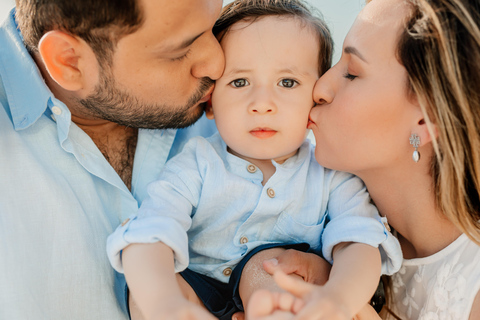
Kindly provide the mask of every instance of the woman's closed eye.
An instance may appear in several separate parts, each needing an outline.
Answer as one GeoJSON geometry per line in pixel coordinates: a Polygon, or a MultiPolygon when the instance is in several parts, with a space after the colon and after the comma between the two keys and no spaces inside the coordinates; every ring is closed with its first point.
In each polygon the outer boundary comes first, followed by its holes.
{"type": "Polygon", "coordinates": [[[352,74],[348,72],[347,72],[343,75],[344,77],[345,78],[349,80],[352,81],[358,77],[358,76],[352,74]]]}

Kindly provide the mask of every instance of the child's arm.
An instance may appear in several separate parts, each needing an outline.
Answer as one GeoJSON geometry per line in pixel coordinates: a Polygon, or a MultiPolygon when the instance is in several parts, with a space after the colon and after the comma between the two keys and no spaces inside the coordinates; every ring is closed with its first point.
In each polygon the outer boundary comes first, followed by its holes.
{"type": "Polygon", "coordinates": [[[181,290],[177,281],[174,268],[174,258],[172,249],[161,242],[147,244],[131,244],[123,250],[122,258],[125,275],[129,288],[131,294],[145,319],[179,319],[183,318],[194,319],[216,319],[211,315],[205,309],[187,300],[181,290]]]}
{"type": "Polygon", "coordinates": [[[329,279],[324,287],[318,287],[322,289],[319,295],[321,299],[325,297],[337,306],[338,311],[344,310],[345,314],[350,318],[360,311],[369,301],[377,288],[381,273],[381,260],[378,248],[359,243],[341,243],[335,246],[333,254],[334,261],[329,279]]]}

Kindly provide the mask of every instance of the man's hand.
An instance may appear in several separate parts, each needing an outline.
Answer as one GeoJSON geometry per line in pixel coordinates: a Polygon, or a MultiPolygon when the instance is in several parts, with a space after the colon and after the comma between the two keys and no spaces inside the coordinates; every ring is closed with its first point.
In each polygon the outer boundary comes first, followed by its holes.
{"type": "Polygon", "coordinates": [[[268,273],[273,275],[278,269],[287,274],[296,274],[303,278],[305,282],[318,285],[324,285],[329,277],[331,266],[327,261],[312,253],[301,252],[293,249],[289,249],[280,254],[277,258],[264,261],[263,266],[268,273]]]}

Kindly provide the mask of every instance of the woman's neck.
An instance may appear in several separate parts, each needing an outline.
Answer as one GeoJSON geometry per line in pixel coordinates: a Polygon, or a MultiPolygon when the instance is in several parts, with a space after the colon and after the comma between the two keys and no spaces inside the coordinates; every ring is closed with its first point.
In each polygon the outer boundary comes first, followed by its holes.
{"type": "Polygon", "coordinates": [[[433,180],[430,175],[428,163],[414,163],[413,166],[407,163],[407,167],[400,170],[388,170],[357,174],[364,180],[370,194],[382,216],[386,216],[390,225],[398,232],[400,244],[405,258],[409,259],[429,256],[443,249],[455,240],[461,233],[442,213],[435,204],[435,197],[433,180]]]}

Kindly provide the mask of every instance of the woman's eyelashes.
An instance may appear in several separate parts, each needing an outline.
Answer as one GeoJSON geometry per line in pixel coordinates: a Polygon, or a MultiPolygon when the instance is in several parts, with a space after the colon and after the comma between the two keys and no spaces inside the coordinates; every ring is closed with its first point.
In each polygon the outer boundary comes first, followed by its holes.
{"type": "Polygon", "coordinates": [[[347,72],[342,76],[345,78],[351,81],[352,81],[358,77],[358,76],[352,74],[348,72],[347,72]]]}

